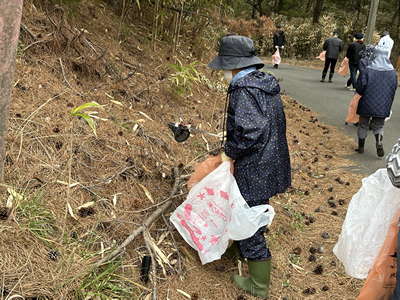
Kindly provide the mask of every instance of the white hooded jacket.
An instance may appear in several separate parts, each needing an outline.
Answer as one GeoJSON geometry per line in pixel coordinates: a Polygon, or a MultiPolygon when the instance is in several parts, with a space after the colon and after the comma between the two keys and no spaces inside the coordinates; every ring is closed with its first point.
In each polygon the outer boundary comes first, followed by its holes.
{"type": "Polygon", "coordinates": [[[389,34],[386,34],[388,35],[383,36],[380,40],[378,44],[386,47],[388,51],[388,57],[390,60],[391,51],[394,44],[394,42],[391,38],[389,34]]]}

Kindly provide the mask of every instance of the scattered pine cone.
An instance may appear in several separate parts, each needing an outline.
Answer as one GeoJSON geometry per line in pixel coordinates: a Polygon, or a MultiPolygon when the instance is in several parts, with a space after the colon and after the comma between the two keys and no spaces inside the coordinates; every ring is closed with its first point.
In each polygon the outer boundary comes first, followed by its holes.
{"type": "Polygon", "coordinates": [[[323,273],[323,267],[322,265],[318,265],[314,270],[313,272],[318,275],[324,274],[323,273]]]}

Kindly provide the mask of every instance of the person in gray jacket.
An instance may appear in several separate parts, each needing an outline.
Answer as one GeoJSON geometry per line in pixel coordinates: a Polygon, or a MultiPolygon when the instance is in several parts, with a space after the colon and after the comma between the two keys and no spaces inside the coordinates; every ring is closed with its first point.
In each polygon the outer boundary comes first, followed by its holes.
{"type": "Polygon", "coordinates": [[[327,38],[324,43],[323,48],[326,52],[325,57],[325,65],[323,71],[321,82],[325,82],[325,77],[326,77],[329,66],[330,66],[330,70],[329,81],[331,84],[334,73],[336,63],[339,56],[339,54],[343,49],[343,45],[342,40],[338,38],[339,34],[338,31],[334,30],[333,33],[332,37],[327,38]]]}

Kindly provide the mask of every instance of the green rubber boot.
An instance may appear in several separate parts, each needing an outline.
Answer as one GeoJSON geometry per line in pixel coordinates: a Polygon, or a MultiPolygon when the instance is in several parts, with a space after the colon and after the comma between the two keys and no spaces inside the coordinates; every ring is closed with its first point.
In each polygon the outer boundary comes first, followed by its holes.
{"type": "Polygon", "coordinates": [[[228,247],[223,255],[224,256],[228,258],[232,258],[240,260],[241,260],[243,263],[244,259],[241,254],[241,252],[236,242],[234,242],[231,244],[232,245],[228,247]]]}
{"type": "Polygon", "coordinates": [[[236,283],[240,289],[244,290],[247,293],[254,296],[258,296],[264,299],[268,297],[269,291],[269,287],[271,268],[271,259],[267,260],[261,261],[254,261],[248,260],[250,278],[243,277],[236,274],[232,275],[232,281],[236,283]]]}

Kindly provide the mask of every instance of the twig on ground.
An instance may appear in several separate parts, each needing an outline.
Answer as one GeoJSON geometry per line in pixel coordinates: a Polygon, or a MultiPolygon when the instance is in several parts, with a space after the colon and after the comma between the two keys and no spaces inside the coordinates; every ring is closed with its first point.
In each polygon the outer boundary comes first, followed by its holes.
{"type": "MultiPolygon", "coordinates": [[[[174,237],[170,226],[167,222],[164,215],[162,215],[162,217],[167,227],[169,232],[170,232],[171,240],[172,238],[172,243],[177,251],[178,255],[178,264],[179,268],[178,275],[180,280],[182,281],[183,279],[182,273],[181,254],[177,246],[176,247],[176,242],[174,237]]],[[[184,262],[184,260],[182,260],[183,264],[184,262]]]]}
{"type": "Polygon", "coordinates": [[[24,30],[27,34],[28,33],[29,36],[36,41],[37,40],[37,36],[31,31],[21,22],[20,24],[20,28],[24,30]]]}
{"type": "Polygon", "coordinates": [[[86,97],[85,96],[77,91],[72,87],[68,81],[65,76],[64,70],[61,58],[59,58],[59,63],[61,67],[63,77],[68,87],[71,89],[77,94],[82,97],[86,97]]]}
{"type": "Polygon", "coordinates": [[[35,136],[35,138],[39,144],[43,149],[45,152],[45,153],[49,159],[51,163],[52,160],[48,152],[40,140],[35,136]]]}
{"type": "Polygon", "coordinates": [[[38,40],[30,44],[21,50],[23,51],[23,52],[30,48],[32,46],[39,43],[45,42],[45,40],[38,40]]]}
{"type": "MultiPolygon", "coordinates": [[[[127,239],[112,252],[106,257],[98,261],[95,265],[95,267],[98,267],[106,262],[111,260],[125,249],[125,247],[129,244],[134,240],[136,236],[142,232],[144,228],[148,228],[171,204],[173,200],[170,200],[164,204],[155,211],[149,218],[145,220],[145,222],[130,234],[127,239]]],[[[180,181],[180,175],[179,170],[176,166],[173,171],[175,181],[168,198],[172,198],[174,196],[178,189],[180,181]]]]}

